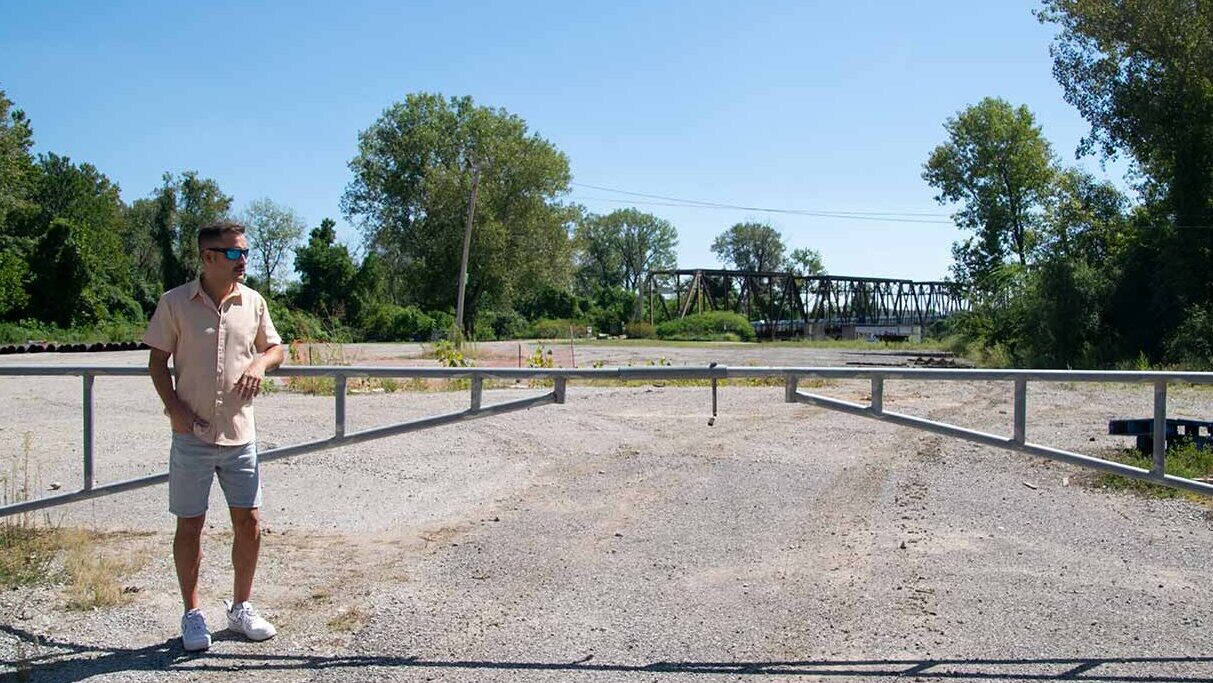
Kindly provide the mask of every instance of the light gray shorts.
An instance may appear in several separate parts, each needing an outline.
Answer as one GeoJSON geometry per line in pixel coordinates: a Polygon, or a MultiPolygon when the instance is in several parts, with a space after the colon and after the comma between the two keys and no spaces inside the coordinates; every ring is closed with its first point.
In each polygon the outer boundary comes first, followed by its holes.
{"type": "Polygon", "coordinates": [[[222,446],[204,442],[192,434],[181,434],[173,432],[169,469],[169,509],[172,514],[186,518],[199,516],[206,512],[213,478],[217,474],[228,505],[235,508],[260,508],[262,496],[258,461],[255,442],[234,446],[222,446]]]}

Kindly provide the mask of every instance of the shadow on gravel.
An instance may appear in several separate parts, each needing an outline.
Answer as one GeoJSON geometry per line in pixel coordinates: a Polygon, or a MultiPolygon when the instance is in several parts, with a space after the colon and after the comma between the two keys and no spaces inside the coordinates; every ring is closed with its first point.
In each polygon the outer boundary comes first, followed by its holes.
{"type": "MultiPolygon", "coordinates": [[[[16,678],[39,681],[79,681],[103,674],[142,671],[240,671],[247,674],[272,671],[377,668],[455,669],[460,670],[617,673],[709,674],[875,678],[910,676],[947,680],[1016,681],[1085,681],[1143,683],[1204,683],[1213,678],[1213,657],[1100,657],[993,659],[863,659],[733,662],[656,662],[642,665],[595,663],[592,656],[569,662],[532,662],[472,660],[433,660],[404,656],[324,656],[222,652],[185,653],[177,637],[145,648],[115,649],[49,640],[7,625],[0,625],[0,631],[28,643],[38,642],[37,653],[8,664],[16,669],[16,678]],[[1173,673],[1175,668],[1194,668],[1202,670],[1191,674],[1173,673]]],[[[219,631],[216,642],[237,640],[219,631]]]]}

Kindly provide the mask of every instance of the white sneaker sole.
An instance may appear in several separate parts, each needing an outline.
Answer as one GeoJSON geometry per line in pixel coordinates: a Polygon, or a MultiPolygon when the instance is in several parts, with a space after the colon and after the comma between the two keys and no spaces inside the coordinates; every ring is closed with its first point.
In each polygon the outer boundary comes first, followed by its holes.
{"type": "Polygon", "coordinates": [[[254,642],[262,642],[271,639],[276,636],[276,631],[267,635],[256,636],[245,632],[239,628],[230,624],[229,625],[229,630],[234,633],[239,634],[254,642]]]}
{"type": "Polygon", "coordinates": [[[204,643],[200,645],[195,644],[192,648],[190,644],[185,643],[184,639],[182,639],[182,645],[184,650],[190,652],[198,652],[208,650],[212,643],[212,639],[208,637],[204,643]]]}

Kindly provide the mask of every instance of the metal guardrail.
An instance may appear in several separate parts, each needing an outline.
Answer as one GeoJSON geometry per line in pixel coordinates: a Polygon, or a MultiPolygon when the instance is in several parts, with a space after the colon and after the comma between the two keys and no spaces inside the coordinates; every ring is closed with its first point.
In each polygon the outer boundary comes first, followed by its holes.
{"type": "MultiPolygon", "coordinates": [[[[704,367],[639,367],[583,369],[495,368],[441,368],[346,366],[286,366],[268,374],[279,377],[332,377],[334,381],[334,435],[329,438],[267,450],[258,455],[263,462],[472,419],[565,402],[568,382],[578,380],[618,381],[657,380],[712,380],[715,409],[715,383],[723,379],[783,378],[786,402],[804,403],[979,443],[1096,469],[1213,497],[1213,484],[1165,474],[1165,428],[1168,384],[1213,384],[1213,373],[1191,372],[921,369],[806,367],[733,367],[713,365],[704,367]],[[1135,383],[1152,385],[1154,402],[1153,461],[1149,470],[1027,442],[1027,382],[1135,383]],[[1004,437],[883,409],[884,382],[888,380],[939,381],[1007,381],[1013,384],[1012,434],[1004,437]],[[345,429],[347,380],[368,377],[470,380],[470,406],[466,410],[349,433],[345,429]],[[871,381],[870,403],[866,405],[800,391],[798,385],[800,378],[867,380],[871,381]],[[539,379],[552,380],[553,390],[541,395],[486,406],[482,404],[484,382],[491,379],[504,380],[539,379]]],[[[0,366],[0,376],[80,376],[83,381],[83,478],[81,490],[0,506],[0,517],[46,508],[167,482],[167,473],[99,485],[95,485],[93,383],[98,376],[147,377],[147,369],[135,366],[0,366]]]]}

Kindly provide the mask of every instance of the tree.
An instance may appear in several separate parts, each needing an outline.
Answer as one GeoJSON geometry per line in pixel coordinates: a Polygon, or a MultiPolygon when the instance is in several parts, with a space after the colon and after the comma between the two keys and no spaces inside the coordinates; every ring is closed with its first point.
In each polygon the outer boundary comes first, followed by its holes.
{"type": "Polygon", "coordinates": [[[305,228],[305,223],[289,208],[278,204],[267,198],[252,201],[245,211],[243,218],[256,275],[264,281],[267,295],[272,295],[275,272],[289,259],[305,228]]]}
{"type": "Polygon", "coordinates": [[[820,253],[816,250],[808,248],[797,248],[792,251],[788,258],[787,268],[799,274],[806,275],[821,275],[825,274],[824,264],[820,253]]]}
{"type": "Polygon", "coordinates": [[[1162,226],[1151,223],[1151,229],[1161,229],[1158,267],[1146,286],[1161,290],[1149,296],[1162,306],[1163,330],[1152,330],[1157,337],[1178,326],[1188,310],[1213,301],[1213,229],[1213,133],[1213,0],[1047,0],[1038,15],[1040,21],[1055,24],[1062,30],[1051,47],[1055,75],[1067,99],[1092,126],[1077,150],[1080,155],[1099,151],[1106,159],[1124,151],[1132,159],[1146,202],[1164,207],[1162,226]]]}
{"type": "Polygon", "coordinates": [[[579,279],[584,284],[593,283],[594,287],[585,289],[591,295],[596,289],[618,287],[638,293],[645,274],[652,270],[674,268],[676,261],[677,231],[668,221],[632,208],[615,210],[606,216],[590,215],[578,224],[574,239],[577,250],[579,279]]]}
{"type": "Polygon", "coordinates": [[[0,234],[6,231],[7,217],[10,212],[28,205],[29,196],[32,191],[35,178],[34,160],[30,152],[33,142],[30,122],[22,110],[13,108],[13,102],[6,97],[5,91],[0,90],[0,234]]]}
{"type": "Polygon", "coordinates": [[[163,175],[161,188],[154,193],[156,208],[152,218],[153,237],[159,246],[163,285],[166,290],[179,285],[196,276],[200,262],[197,247],[197,233],[200,228],[223,218],[230,210],[232,198],[222,193],[216,181],[199,177],[197,171],[188,171],[177,177],[167,172],[163,175]]]}
{"type": "Polygon", "coordinates": [[[142,306],[146,315],[151,315],[163,290],[161,254],[154,236],[155,221],[158,202],[153,198],[141,198],[129,205],[123,213],[123,226],[120,236],[121,246],[129,259],[132,294],[137,302],[142,306]]]}
{"type": "Polygon", "coordinates": [[[557,200],[568,191],[570,177],[567,158],[548,141],[529,131],[524,120],[501,109],[478,106],[468,97],[446,99],[436,94],[409,94],[403,102],[394,104],[369,128],[360,133],[358,154],[349,164],[354,176],[341,201],[344,214],[362,228],[368,247],[382,258],[389,294],[396,302],[415,301],[427,310],[439,310],[454,306],[468,200],[475,171],[480,174],[468,271],[465,319],[474,320],[477,307],[486,302],[507,308],[519,294],[545,284],[566,285],[571,275],[571,250],[568,227],[576,212],[557,200]]]}
{"type": "Polygon", "coordinates": [[[91,300],[85,295],[93,280],[81,242],[79,228],[66,219],[55,218],[35,251],[36,273],[32,283],[33,299],[38,302],[39,319],[65,327],[81,322],[92,322],[95,317],[91,300]]]}
{"type": "Polygon", "coordinates": [[[784,259],[785,246],[780,233],[768,224],[753,222],[737,223],[726,231],[717,236],[710,248],[720,261],[738,270],[767,272],[780,270],[785,266],[784,259]]]}
{"type": "Polygon", "coordinates": [[[298,297],[298,305],[308,311],[317,314],[340,317],[346,312],[346,305],[357,270],[347,247],[343,244],[336,242],[335,221],[325,218],[318,227],[312,230],[307,245],[296,250],[294,268],[300,275],[300,287],[298,297]]]}
{"type": "Polygon", "coordinates": [[[1099,182],[1089,173],[1074,169],[1068,169],[1057,173],[1045,205],[1041,251],[1068,261],[1082,260],[1096,267],[1104,265],[1112,254],[1124,240],[1129,226],[1126,212],[1128,200],[1111,182],[1099,182]]]}
{"type": "Polygon", "coordinates": [[[963,207],[952,216],[958,225],[975,233],[975,237],[953,246],[957,260],[956,272],[958,280],[987,291],[992,288],[990,277],[1013,255],[1021,266],[1026,265],[1038,238],[1038,225],[1044,199],[1048,192],[1053,171],[1050,147],[1026,106],[1014,107],[1002,99],[988,98],[960,112],[945,123],[949,140],[934,149],[924,167],[923,178],[940,192],[935,198],[940,204],[961,203],[963,207]]]}
{"type": "Polygon", "coordinates": [[[1046,0],[1044,9],[1037,14],[1041,21],[1057,24],[1061,30],[1050,50],[1054,60],[1054,73],[1068,102],[1075,106],[1092,127],[1077,151],[1086,154],[1098,148],[1105,157],[1128,151],[1137,165],[1161,188],[1179,225],[1207,225],[1213,223],[1213,54],[1213,0],[1046,0]]]}
{"type": "Polygon", "coordinates": [[[617,234],[613,226],[605,221],[603,216],[595,214],[588,214],[578,221],[573,237],[575,258],[576,278],[580,291],[588,295],[599,289],[622,286],[624,280],[622,258],[617,234]]]}

